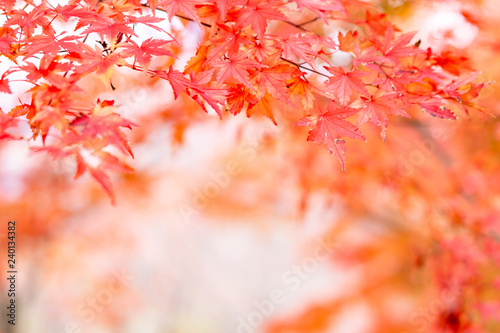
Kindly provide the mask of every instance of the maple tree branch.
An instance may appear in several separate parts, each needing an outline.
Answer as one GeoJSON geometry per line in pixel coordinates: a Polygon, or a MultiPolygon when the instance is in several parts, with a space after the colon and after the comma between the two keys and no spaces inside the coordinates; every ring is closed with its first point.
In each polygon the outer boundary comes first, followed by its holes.
{"type": "Polygon", "coordinates": [[[318,17],[315,18],[299,24],[296,24],[292,22],[288,21],[284,21],[284,22],[297,28],[303,31],[309,32],[311,31],[307,29],[302,26],[316,21],[320,18],[318,17]]]}
{"type": "Polygon", "coordinates": [[[304,66],[300,64],[298,64],[292,61],[282,57],[280,57],[280,59],[293,65],[297,67],[314,73],[325,77],[329,78],[329,76],[323,73],[319,72],[315,70],[304,66]]]}
{"type": "Polygon", "coordinates": [[[293,23],[294,22],[287,21],[283,21],[286,23],[290,25],[303,31],[309,32],[309,30],[305,28],[304,29],[301,25],[293,23]]]}
{"type": "MultiPolygon", "coordinates": [[[[180,18],[186,20],[194,22],[194,20],[184,16],[177,14],[175,14],[175,16],[180,18]]],[[[206,23],[200,22],[200,24],[206,27],[207,27],[211,28],[212,26],[211,25],[206,23]]],[[[159,10],[161,9],[156,8],[159,10]]]]}

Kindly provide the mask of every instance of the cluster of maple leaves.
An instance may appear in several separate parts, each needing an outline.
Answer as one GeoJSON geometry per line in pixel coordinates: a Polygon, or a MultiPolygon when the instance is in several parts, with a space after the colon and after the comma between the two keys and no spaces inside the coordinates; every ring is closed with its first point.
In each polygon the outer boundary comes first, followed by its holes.
{"type": "Polygon", "coordinates": [[[413,40],[415,33],[402,33],[371,3],[355,0],[298,0],[294,1],[220,0],[71,0],[65,5],[54,6],[48,1],[24,1],[22,7],[14,0],[1,2],[0,7],[6,20],[0,30],[0,61],[9,61],[13,64],[0,78],[0,92],[11,94],[11,75],[25,74],[24,80],[33,86],[27,91],[32,101],[22,101],[11,110],[0,111],[0,141],[22,139],[8,130],[27,120],[33,135],[27,140],[43,139],[43,145],[31,149],[49,153],[55,158],[74,156],[77,162],[76,178],[87,170],[114,200],[112,186],[106,171],[127,172],[133,170],[111,152],[110,146],[134,157],[122,128],[132,128],[135,124],[121,116],[113,100],[83,101],[72,97],[82,93],[81,79],[96,74],[113,88],[112,77],[114,68],[123,67],[168,81],[176,98],[181,94],[187,94],[207,112],[210,107],[221,117],[226,113],[264,114],[276,124],[276,105],[287,105],[301,110],[303,115],[295,125],[312,127],[307,140],[325,145],[338,159],[345,170],[345,138],[366,140],[359,126],[369,122],[381,128],[381,137],[385,138],[390,115],[407,117],[419,109],[439,118],[455,119],[457,111],[481,110],[473,101],[485,84],[473,82],[477,74],[460,64],[460,59],[450,54],[438,54],[418,48],[419,42],[413,40]],[[184,68],[175,68],[175,60],[156,66],[151,65],[154,57],[176,58],[173,49],[181,43],[158,25],[164,20],[156,15],[159,11],[167,13],[170,21],[176,16],[186,23],[196,22],[204,31],[203,40],[184,68]],[[350,29],[331,35],[311,31],[305,28],[313,22],[331,25],[341,22],[350,29]],[[164,39],[147,39],[139,44],[135,29],[136,25],[145,25],[164,34],[164,39]],[[53,22],[71,22],[77,22],[69,31],[55,32],[53,22]],[[349,55],[351,61],[339,65],[332,57],[339,52],[349,55]],[[302,23],[293,22],[304,11],[312,18],[302,23]],[[289,29],[275,29],[272,24],[281,24],[289,29]],[[47,135],[54,138],[49,145],[45,143],[47,135]]]}

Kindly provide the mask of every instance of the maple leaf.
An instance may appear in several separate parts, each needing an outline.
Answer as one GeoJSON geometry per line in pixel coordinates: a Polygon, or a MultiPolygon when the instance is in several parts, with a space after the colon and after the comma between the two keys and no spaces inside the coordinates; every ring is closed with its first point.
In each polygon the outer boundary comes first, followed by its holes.
{"type": "Polygon", "coordinates": [[[212,38],[212,39],[204,45],[209,46],[213,46],[208,53],[206,61],[210,63],[219,58],[225,55],[227,51],[229,57],[237,53],[240,48],[240,44],[243,44],[249,41],[249,38],[240,31],[235,29],[234,27],[228,27],[224,25],[219,25],[219,29],[217,33],[217,37],[212,38]]]}
{"type": "Polygon", "coordinates": [[[291,56],[294,55],[300,59],[304,60],[310,66],[315,70],[315,58],[319,55],[314,50],[312,44],[313,38],[307,34],[297,33],[288,38],[283,40],[281,44],[283,48],[283,56],[288,59],[291,59],[291,56]]]}
{"type": "Polygon", "coordinates": [[[213,66],[220,69],[217,75],[217,79],[218,83],[222,83],[229,79],[234,79],[244,84],[249,87],[252,87],[247,69],[254,69],[263,67],[259,63],[251,59],[244,53],[240,53],[223,60],[214,61],[213,66]]]}
{"type": "Polygon", "coordinates": [[[344,36],[340,31],[338,35],[339,46],[339,50],[346,52],[353,52],[358,44],[359,39],[357,31],[347,31],[344,36]]]}
{"type": "Polygon", "coordinates": [[[387,27],[385,31],[384,40],[382,41],[374,37],[374,42],[377,47],[384,56],[388,60],[394,64],[399,64],[399,58],[409,57],[416,54],[425,53],[425,51],[418,48],[412,45],[408,45],[411,41],[414,36],[415,36],[416,32],[411,32],[403,34],[396,38],[395,39],[394,33],[394,29],[391,23],[387,23],[387,27]]]}
{"type": "Polygon", "coordinates": [[[138,37],[132,27],[128,26],[129,22],[116,22],[109,18],[105,17],[101,17],[93,23],[88,22],[88,26],[83,32],[84,34],[88,34],[93,32],[98,34],[102,40],[107,37],[107,39],[114,42],[117,36],[121,34],[125,34],[134,36],[138,37]]]}
{"type": "Polygon", "coordinates": [[[227,13],[231,6],[233,1],[227,0],[215,0],[216,6],[218,9],[220,14],[220,18],[224,20],[227,14],[227,13]]]}
{"type": "Polygon", "coordinates": [[[7,12],[13,9],[16,3],[16,0],[3,0],[1,4],[0,5],[1,9],[2,7],[4,11],[7,12]]]}
{"type": "Polygon", "coordinates": [[[286,87],[286,80],[290,79],[291,75],[295,70],[294,68],[288,65],[279,65],[269,68],[265,68],[256,70],[254,75],[252,78],[253,82],[258,82],[259,87],[258,90],[258,97],[262,97],[267,91],[275,98],[295,107],[295,106],[291,100],[288,91],[286,87]]]}
{"type": "Polygon", "coordinates": [[[9,27],[0,27],[0,54],[2,54],[9,58],[15,62],[15,59],[12,54],[12,48],[15,43],[16,37],[13,29],[9,27]]]}
{"type": "Polygon", "coordinates": [[[49,54],[43,56],[38,67],[30,62],[25,62],[28,63],[24,66],[19,67],[29,73],[26,77],[27,80],[36,83],[39,79],[43,78],[53,85],[57,86],[62,82],[60,81],[65,81],[63,77],[58,74],[60,72],[66,72],[70,70],[75,66],[69,63],[65,63],[61,62],[62,56],[52,56],[49,54]]]}
{"type": "Polygon", "coordinates": [[[143,41],[140,46],[131,39],[121,45],[117,46],[124,49],[123,56],[127,57],[132,55],[134,58],[134,63],[137,61],[142,68],[147,71],[153,55],[160,56],[164,56],[175,57],[172,52],[163,48],[164,45],[168,44],[172,40],[162,40],[150,38],[143,41]]]}
{"type": "Polygon", "coordinates": [[[124,153],[129,154],[133,157],[133,154],[124,133],[121,131],[120,127],[124,127],[132,129],[132,126],[139,126],[122,117],[113,111],[117,108],[114,105],[114,101],[103,100],[102,103],[99,99],[96,106],[92,109],[90,113],[81,115],[74,119],[70,124],[71,127],[77,128],[81,128],[81,135],[85,138],[93,138],[102,139],[106,142],[104,143],[113,145],[119,149],[124,153]]]}
{"type": "Polygon", "coordinates": [[[99,19],[99,14],[92,10],[79,6],[75,4],[70,4],[63,6],[59,5],[55,8],[51,10],[64,21],[68,21],[70,18],[75,17],[86,20],[90,21],[94,21],[99,19]]]}
{"type": "Polygon", "coordinates": [[[269,38],[265,35],[263,39],[254,39],[251,44],[247,45],[250,51],[257,60],[263,63],[270,65],[276,65],[282,54],[281,44],[273,38],[269,38]]]}
{"type": "Polygon", "coordinates": [[[113,65],[125,65],[126,63],[119,52],[115,52],[105,55],[102,54],[102,52],[96,44],[94,48],[80,42],[80,49],[76,52],[70,52],[67,57],[69,60],[81,63],[81,65],[75,68],[75,73],[80,75],[95,71],[98,75],[100,74],[109,80],[113,70],[113,65]]]}
{"type": "Polygon", "coordinates": [[[471,69],[469,64],[469,60],[467,57],[453,53],[453,52],[448,50],[441,53],[441,55],[432,54],[430,48],[428,50],[430,60],[433,65],[439,66],[448,72],[454,75],[459,76],[462,71],[466,70],[470,71],[471,69]]]}
{"type": "Polygon", "coordinates": [[[236,86],[231,85],[228,93],[226,102],[228,107],[228,111],[235,115],[241,112],[245,112],[259,102],[259,100],[250,90],[250,89],[241,84],[234,85],[236,86]]]}
{"type": "Polygon", "coordinates": [[[270,104],[273,99],[273,98],[270,94],[266,93],[254,106],[247,110],[247,116],[250,117],[255,113],[259,113],[264,115],[270,119],[273,123],[275,125],[277,125],[272,108],[270,104]]]}
{"type": "Polygon", "coordinates": [[[228,90],[222,88],[213,88],[206,85],[211,79],[213,75],[214,69],[207,71],[195,73],[195,72],[191,70],[189,78],[179,71],[175,70],[173,70],[171,65],[168,72],[161,71],[156,73],[158,76],[168,80],[174,92],[174,97],[177,98],[180,93],[184,92],[190,96],[193,100],[197,102],[204,111],[208,112],[203,102],[207,102],[218,114],[221,119],[222,115],[221,109],[224,104],[223,100],[228,90]]]}
{"type": "Polygon", "coordinates": [[[333,76],[328,79],[327,88],[331,90],[336,97],[343,103],[348,103],[353,92],[355,91],[364,96],[368,96],[369,95],[364,82],[359,78],[367,75],[367,73],[359,70],[354,70],[346,72],[342,67],[328,67],[324,66],[333,76]]]}
{"type": "Polygon", "coordinates": [[[318,0],[295,0],[299,10],[303,8],[307,8],[315,13],[328,24],[327,18],[329,14],[333,11],[340,12],[347,15],[346,10],[342,2],[343,1],[335,0],[326,1],[318,0]]]}
{"type": "Polygon", "coordinates": [[[402,69],[396,67],[391,70],[390,74],[385,68],[383,73],[379,73],[379,77],[373,81],[373,85],[379,86],[380,89],[389,92],[393,92],[396,90],[402,91],[406,91],[406,85],[416,82],[421,81],[420,76],[417,70],[413,71],[402,69]]]}
{"type": "Polygon", "coordinates": [[[324,143],[329,151],[334,154],[341,164],[344,172],[345,170],[345,141],[341,138],[342,136],[357,139],[365,140],[364,136],[359,129],[352,123],[344,119],[356,114],[359,110],[344,106],[338,106],[335,102],[331,102],[327,108],[327,113],[309,116],[298,121],[293,125],[300,126],[314,126],[309,132],[307,140],[319,144],[324,143]]]}
{"type": "MultiPolygon", "coordinates": [[[[48,133],[50,128],[54,127],[60,130],[67,127],[68,121],[65,117],[65,112],[61,108],[44,105],[36,109],[36,114],[31,118],[30,123],[31,127],[36,129],[36,131],[42,135],[44,141],[48,133]]],[[[36,138],[37,134],[34,134],[34,138],[36,138]]]]}
{"type": "Polygon", "coordinates": [[[376,126],[382,126],[381,136],[385,141],[387,127],[389,118],[387,117],[390,115],[398,115],[410,118],[410,117],[405,110],[408,106],[407,102],[402,97],[401,93],[384,94],[379,90],[376,94],[369,97],[361,96],[361,103],[362,109],[359,111],[358,126],[362,125],[370,120],[376,126]]]}
{"type": "MultiPolygon", "coordinates": [[[[460,102],[462,102],[462,96],[472,88],[473,86],[472,82],[478,77],[478,73],[474,72],[473,73],[469,73],[460,77],[455,80],[453,80],[447,84],[442,88],[443,91],[447,96],[460,102]]],[[[470,97],[477,97],[479,91],[484,85],[482,86],[477,86],[476,92],[475,96],[470,97]]]]}
{"type": "Polygon", "coordinates": [[[453,119],[457,119],[457,116],[449,109],[443,106],[443,100],[436,98],[431,99],[426,99],[422,100],[420,99],[415,103],[423,110],[433,116],[438,118],[453,119]]]}
{"type": "Polygon", "coordinates": [[[45,55],[49,54],[51,55],[55,55],[62,49],[69,51],[78,51],[78,45],[74,42],[77,40],[77,36],[65,36],[61,38],[58,37],[64,34],[62,33],[58,36],[47,34],[49,35],[38,35],[30,37],[25,39],[25,44],[23,48],[24,53],[24,57],[28,58],[37,53],[41,52],[45,55]]]}
{"type": "Polygon", "coordinates": [[[158,4],[158,1],[160,0],[147,0],[147,5],[152,11],[155,16],[155,14],[156,8],[158,4]]]}
{"type": "Polygon", "coordinates": [[[176,100],[181,92],[187,93],[187,90],[189,87],[193,87],[191,80],[186,77],[183,73],[173,69],[171,65],[168,72],[162,71],[157,72],[157,76],[165,79],[169,82],[172,87],[174,93],[174,97],[176,100]]]}
{"type": "Polygon", "coordinates": [[[161,18],[150,15],[145,15],[137,17],[135,16],[130,16],[130,15],[126,17],[128,21],[128,23],[133,24],[143,24],[160,32],[165,33],[173,40],[175,39],[169,33],[163,29],[155,25],[155,23],[159,23],[163,21],[163,19],[161,18]]]}
{"type": "Polygon", "coordinates": [[[4,26],[9,26],[18,25],[25,36],[30,37],[34,32],[36,28],[41,27],[43,31],[50,34],[54,34],[54,30],[50,25],[46,14],[50,12],[50,11],[43,2],[40,6],[36,6],[28,13],[24,10],[14,10],[10,12],[10,17],[4,24],[4,26]]]}
{"type": "Polygon", "coordinates": [[[268,24],[268,20],[277,20],[288,21],[288,19],[284,16],[282,12],[277,9],[279,7],[280,1],[274,0],[269,1],[249,0],[246,5],[239,9],[235,12],[236,20],[236,26],[240,29],[250,25],[253,31],[261,38],[263,38],[268,24]]]}
{"type": "Polygon", "coordinates": [[[168,15],[170,23],[172,18],[180,11],[188,17],[193,20],[199,23],[200,22],[197,10],[195,6],[204,3],[204,1],[196,0],[162,0],[157,4],[157,8],[161,8],[165,10],[168,15]]]}
{"type": "Polygon", "coordinates": [[[207,59],[208,50],[209,46],[207,45],[201,45],[198,49],[195,55],[190,58],[186,64],[185,68],[184,69],[184,73],[189,73],[192,71],[196,73],[200,72],[203,68],[207,59]]]}
{"type": "Polygon", "coordinates": [[[316,100],[313,93],[319,94],[323,96],[328,97],[327,93],[320,89],[317,85],[303,77],[306,73],[298,71],[292,74],[292,78],[287,81],[287,87],[289,91],[290,96],[300,96],[302,103],[304,107],[304,111],[308,111],[312,109],[316,100]]]}
{"type": "Polygon", "coordinates": [[[206,113],[207,111],[203,102],[203,101],[210,105],[217,113],[222,120],[222,110],[227,93],[227,89],[223,88],[215,87],[208,85],[212,78],[213,77],[214,69],[213,70],[202,72],[196,73],[192,72],[190,73],[191,85],[188,89],[188,95],[199,104],[206,113]]]}

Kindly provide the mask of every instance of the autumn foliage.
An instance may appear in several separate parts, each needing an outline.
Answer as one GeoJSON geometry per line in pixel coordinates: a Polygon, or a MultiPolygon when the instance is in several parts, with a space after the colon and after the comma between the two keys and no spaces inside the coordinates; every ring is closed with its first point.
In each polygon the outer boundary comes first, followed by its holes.
{"type": "Polygon", "coordinates": [[[21,119],[27,119],[31,128],[33,141],[40,135],[43,145],[31,148],[48,153],[57,158],[73,155],[78,164],[76,178],[88,170],[113,199],[113,193],[107,171],[130,171],[130,167],[105,149],[110,147],[134,157],[123,128],[131,129],[135,124],[121,116],[119,108],[112,100],[99,101],[82,98],[86,87],[81,83],[88,75],[97,75],[113,89],[112,72],[121,67],[143,72],[145,76],[168,81],[176,98],[185,93],[205,111],[212,108],[221,118],[229,113],[263,114],[276,124],[276,104],[296,108],[296,125],[311,127],[308,140],[324,145],[346,167],[346,138],[365,140],[361,126],[366,123],[380,127],[381,136],[385,139],[390,116],[409,117],[420,110],[439,118],[456,119],[457,115],[486,112],[473,103],[485,83],[474,83],[477,74],[468,68],[457,64],[452,54],[434,54],[431,49],[423,50],[418,47],[420,41],[412,41],[415,33],[402,33],[368,2],[335,0],[330,2],[310,1],[147,1],[70,1],[67,5],[54,7],[48,2],[35,3],[27,2],[23,8],[14,7],[15,1],[2,2],[2,8],[7,19],[1,30],[1,54],[15,64],[2,75],[2,93],[10,93],[10,76],[24,71],[26,82],[30,83],[31,101],[21,103],[2,116],[2,139],[17,139],[7,131],[21,119]],[[194,21],[201,27],[204,40],[183,68],[178,68],[175,61],[183,42],[157,25],[164,19],[154,16],[157,11],[165,11],[170,21],[177,16],[185,21],[194,21]],[[140,42],[134,27],[145,25],[162,33],[163,39],[149,38],[140,42]],[[326,29],[331,22],[338,22],[351,30],[330,34],[326,29]],[[307,29],[317,20],[325,25],[316,31],[307,29]],[[347,60],[340,63],[331,57],[336,54],[344,54],[347,60]],[[57,32],[53,26],[57,21],[66,30],[57,32]],[[152,59],[163,57],[163,62],[151,65],[152,59]],[[97,164],[88,162],[87,154],[94,156],[97,164]],[[50,145],[45,142],[47,136],[51,136],[50,145]]]}
{"type": "MultiPolygon", "coordinates": [[[[0,93],[18,100],[13,108],[0,110],[0,142],[23,140],[35,154],[47,154],[54,162],[71,159],[75,164],[74,178],[90,173],[115,204],[115,193],[110,173],[127,174],[124,181],[142,194],[153,179],[146,174],[133,174],[134,143],[143,144],[157,123],[166,123],[172,130],[171,146],[182,145],[187,127],[215,116],[223,121],[232,116],[264,117],[266,122],[281,129],[257,160],[277,179],[281,177],[297,182],[296,216],[302,217],[311,203],[311,194],[320,188],[343,203],[337,222],[324,232],[349,244],[348,229],[380,223],[378,239],[353,246],[335,258],[343,265],[363,264],[369,279],[360,283],[359,294],[304,307],[294,318],[271,319],[266,328],[271,333],[327,331],[329,322],[346,303],[362,300],[374,308],[380,321],[372,332],[398,332],[406,326],[390,319],[386,310],[378,306],[379,294],[387,285],[413,297],[418,288],[406,281],[433,280],[433,288],[440,290],[452,280],[461,287],[452,303],[434,316],[427,332],[494,332],[500,326],[499,237],[499,129],[495,117],[499,105],[490,85],[500,71],[497,63],[486,76],[475,69],[493,59],[500,46],[495,38],[498,22],[486,16],[482,1],[463,1],[460,13],[466,22],[482,32],[476,43],[489,52],[471,54],[485,61],[476,61],[465,52],[450,45],[437,50],[394,23],[398,17],[402,25],[418,7],[433,6],[431,1],[402,1],[402,6],[391,6],[391,1],[331,0],[260,1],[252,0],[72,0],[61,6],[48,1],[18,1],[1,1],[0,8],[5,19],[0,31],[0,62],[9,66],[0,79],[0,93]],[[167,84],[175,102],[168,98],[150,115],[130,120],[114,97],[142,86],[151,88],[167,84]],[[305,144],[306,139],[327,149],[339,162],[315,146],[305,144]],[[281,162],[266,149],[274,149],[287,161],[281,162]],[[378,264],[391,266],[385,275],[377,271],[378,264]]],[[[228,202],[245,213],[252,209],[223,191],[208,211],[228,202]]],[[[265,189],[257,185],[258,191],[274,199],[279,188],[265,189]]],[[[62,220],[64,206],[50,212],[62,220]]],[[[248,169],[239,176],[243,179],[259,172],[248,169]]],[[[273,206],[271,199],[253,203],[273,206]]],[[[425,297],[431,298],[432,290],[425,290],[425,297]]],[[[33,182],[43,189],[50,185],[33,182]]]]}

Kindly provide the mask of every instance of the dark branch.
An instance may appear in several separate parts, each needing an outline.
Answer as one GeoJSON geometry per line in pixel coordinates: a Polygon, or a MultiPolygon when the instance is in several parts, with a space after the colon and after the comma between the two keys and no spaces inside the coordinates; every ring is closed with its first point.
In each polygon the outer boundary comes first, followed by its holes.
{"type": "Polygon", "coordinates": [[[292,61],[282,57],[280,57],[280,59],[293,65],[297,67],[314,73],[325,77],[329,78],[329,76],[323,73],[319,72],[315,70],[304,66],[296,63],[292,61]]]}

